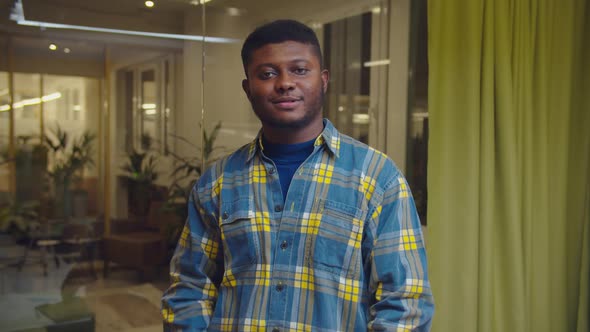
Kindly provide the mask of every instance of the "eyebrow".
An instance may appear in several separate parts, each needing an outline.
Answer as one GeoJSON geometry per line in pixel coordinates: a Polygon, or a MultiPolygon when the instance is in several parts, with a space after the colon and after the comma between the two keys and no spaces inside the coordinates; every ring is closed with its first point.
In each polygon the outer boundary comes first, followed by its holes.
{"type": "MultiPolygon", "coordinates": [[[[273,63],[264,63],[257,65],[254,69],[254,70],[258,70],[261,68],[265,67],[269,67],[273,68],[277,67],[277,65],[273,63]]],[[[290,61],[287,63],[292,64],[300,63],[302,62],[306,64],[310,63],[311,61],[304,59],[294,59],[290,61]]]]}

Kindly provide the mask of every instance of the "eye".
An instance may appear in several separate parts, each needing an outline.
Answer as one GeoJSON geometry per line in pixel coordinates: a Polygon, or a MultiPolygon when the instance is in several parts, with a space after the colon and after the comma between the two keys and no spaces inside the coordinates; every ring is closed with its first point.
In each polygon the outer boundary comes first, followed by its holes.
{"type": "Polygon", "coordinates": [[[296,68],[293,72],[297,75],[303,75],[307,74],[310,70],[306,68],[302,67],[298,67],[300,68],[296,68]]]}
{"type": "Polygon", "coordinates": [[[262,79],[268,79],[272,78],[276,76],[276,72],[272,71],[268,70],[270,71],[264,71],[259,74],[259,77],[262,79]]]}

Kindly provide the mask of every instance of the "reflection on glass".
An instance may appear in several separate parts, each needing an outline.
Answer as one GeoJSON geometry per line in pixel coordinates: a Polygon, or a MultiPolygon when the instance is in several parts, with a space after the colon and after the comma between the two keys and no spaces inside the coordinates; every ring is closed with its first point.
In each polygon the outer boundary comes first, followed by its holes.
{"type": "Polygon", "coordinates": [[[428,121],[428,69],[427,46],[427,28],[426,1],[422,0],[412,1],[411,14],[411,21],[412,25],[410,47],[410,69],[413,74],[409,82],[408,127],[407,169],[406,173],[422,223],[426,226],[427,220],[427,177],[428,143],[429,132],[428,121]]]}
{"type": "Polygon", "coordinates": [[[325,110],[329,119],[331,119],[339,130],[363,142],[368,143],[370,94],[370,68],[364,64],[370,61],[372,13],[363,14],[338,20],[325,25],[324,32],[324,49],[326,66],[331,72],[331,85],[328,91],[326,106],[325,110]]]}
{"type": "Polygon", "coordinates": [[[164,132],[162,136],[164,140],[164,153],[167,155],[171,148],[169,136],[173,131],[173,125],[171,115],[173,104],[174,87],[173,80],[174,78],[172,70],[173,68],[171,59],[166,59],[164,62],[164,69],[163,108],[163,113],[164,123],[163,128],[164,132]]]}
{"type": "Polygon", "coordinates": [[[17,138],[28,139],[34,137],[38,139],[40,134],[40,121],[41,103],[45,104],[52,103],[61,98],[61,95],[56,91],[41,95],[41,74],[14,73],[14,105],[15,135],[17,138]]]}
{"type": "Polygon", "coordinates": [[[9,133],[10,129],[9,127],[10,121],[9,117],[10,103],[9,83],[8,82],[9,76],[7,72],[0,72],[0,192],[7,192],[11,189],[9,188],[10,178],[10,169],[8,164],[9,152],[9,133]]]}
{"type": "MultiPolygon", "coordinates": [[[[341,131],[366,142],[374,120],[370,107],[376,92],[385,90],[386,80],[375,73],[388,67],[377,62],[373,68],[364,64],[387,58],[386,51],[376,52],[388,40],[376,37],[376,27],[387,23],[378,21],[375,10],[368,14],[378,1],[364,2],[353,0],[338,1],[347,10],[335,10],[323,2],[310,0],[267,6],[256,0],[208,1],[206,35],[229,38],[239,42],[205,43],[206,55],[202,63],[202,42],[83,32],[63,34],[61,30],[48,29],[56,39],[23,36],[7,34],[12,40],[12,69],[15,73],[15,101],[19,107],[15,112],[15,135],[39,136],[44,127],[44,134],[52,135],[57,126],[71,138],[79,138],[86,131],[101,135],[94,142],[92,154],[97,165],[107,158],[97,145],[114,146],[109,161],[111,179],[102,179],[96,167],[86,167],[77,173],[80,182],[71,184],[69,211],[73,216],[100,216],[98,183],[109,180],[112,184],[111,201],[111,234],[123,239],[130,238],[124,231],[138,229],[154,222],[149,216],[140,222],[128,217],[127,188],[117,180],[132,148],[144,153],[151,142],[151,154],[158,157],[158,189],[174,189],[171,176],[176,166],[173,162],[173,153],[200,167],[201,126],[200,128],[202,67],[206,66],[205,85],[205,124],[201,127],[211,134],[217,123],[222,123],[214,145],[213,157],[217,157],[242,145],[254,138],[261,127],[239,85],[244,76],[240,55],[241,42],[254,26],[273,19],[293,18],[309,24],[318,33],[332,77],[324,111],[341,131]],[[100,83],[105,77],[105,68],[112,78],[101,92],[100,83]],[[106,103],[110,101],[110,125],[106,125],[106,103]]],[[[128,269],[115,269],[107,278],[96,281],[87,263],[104,257],[85,257],[85,262],[72,261],[58,266],[52,261],[47,262],[49,278],[43,277],[42,266],[38,261],[27,263],[21,272],[10,266],[5,285],[11,291],[21,292],[18,296],[2,293],[0,300],[6,303],[34,298],[37,302],[18,313],[26,320],[3,316],[8,310],[0,310],[0,323],[9,318],[14,330],[56,326],[51,310],[57,308],[64,312],[62,323],[68,322],[73,314],[83,329],[111,327],[118,330],[161,328],[159,309],[162,284],[167,284],[167,276],[163,272],[147,282],[128,269]],[[117,309],[128,310],[126,315],[97,315],[117,309]],[[56,287],[48,286],[47,280],[55,280],[56,287]]],[[[133,20],[126,19],[135,7],[113,7],[101,1],[90,4],[72,1],[70,6],[49,6],[42,1],[24,2],[25,12],[36,13],[41,22],[61,17],[64,24],[81,25],[80,18],[85,17],[95,26],[138,31],[202,35],[202,8],[201,1],[158,1],[148,15],[141,1],[141,15],[134,15],[133,20]]],[[[37,173],[43,170],[54,171],[61,157],[52,152],[39,150],[31,167],[21,167],[18,175],[22,197],[35,197],[45,188],[55,207],[44,210],[43,218],[64,215],[64,198],[58,195],[55,182],[50,190],[39,185],[37,173]]],[[[155,263],[137,253],[142,250],[115,250],[103,239],[105,253],[108,248],[115,251],[110,259],[121,267],[153,268],[155,263]]],[[[0,150],[8,146],[8,112],[1,110],[9,104],[8,74],[0,71],[0,150]]],[[[155,252],[169,259],[175,239],[164,238],[168,248],[155,252]]],[[[90,222],[100,236],[106,224],[103,218],[92,218],[90,222]]],[[[200,174],[191,173],[180,184],[187,188],[200,174]]],[[[0,168],[0,191],[6,191],[4,177],[8,175],[0,168]]],[[[143,202],[149,206],[162,204],[152,195],[143,202]]],[[[0,56],[0,70],[8,71],[8,65],[1,63],[7,58],[0,56]]],[[[17,258],[21,258],[23,245],[19,243],[17,258]]],[[[40,252],[36,246],[31,255],[38,257],[40,252]]],[[[25,143],[32,146],[39,141],[30,139],[25,143]]],[[[156,219],[154,228],[161,226],[156,219]]],[[[179,210],[186,213],[186,205],[179,210]]]]}
{"type": "Polygon", "coordinates": [[[154,145],[154,139],[159,137],[158,119],[159,113],[159,107],[157,90],[156,73],[155,69],[149,69],[140,72],[140,100],[142,101],[140,107],[141,136],[140,138],[141,148],[147,150],[154,145]]]}

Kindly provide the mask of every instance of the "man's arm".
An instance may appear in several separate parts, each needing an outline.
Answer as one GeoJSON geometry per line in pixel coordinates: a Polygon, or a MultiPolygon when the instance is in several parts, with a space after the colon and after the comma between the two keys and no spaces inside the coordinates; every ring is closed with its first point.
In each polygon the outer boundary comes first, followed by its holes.
{"type": "Polygon", "coordinates": [[[420,223],[410,191],[406,181],[401,174],[397,174],[393,180],[386,186],[382,202],[375,210],[372,216],[367,246],[373,246],[369,256],[370,280],[369,289],[372,294],[373,302],[370,308],[371,319],[368,325],[369,330],[384,331],[429,331],[434,309],[434,304],[427,272],[426,257],[420,223]]]}
{"type": "Polygon", "coordinates": [[[189,214],[170,265],[170,271],[171,285],[165,292],[162,299],[162,311],[165,331],[206,331],[215,308],[218,292],[218,288],[223,272],[223,255],[218,226],[214,219],[207,216],[202,207],[195,187],[190,195],[188,210],[189,214]]]}

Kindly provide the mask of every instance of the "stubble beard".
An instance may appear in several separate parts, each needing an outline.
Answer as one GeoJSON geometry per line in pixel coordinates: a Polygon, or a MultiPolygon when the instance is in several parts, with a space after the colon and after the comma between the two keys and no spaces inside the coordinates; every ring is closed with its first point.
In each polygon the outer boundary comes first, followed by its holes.
{"type": "Polygon", "coordinates": [[[257,110],[263,108],[263,103],[260,103],[254,100],[250,100],[253,110],[263,125],[281,129],[301,129],[308,126],[320,115],[320,119],[325,95],[323,89],[320,89],[320,94],[315,103],[308,106],[305,110],[303,117],[296,120],[289,120],[285,121],[275,118],[257,110]]]}

